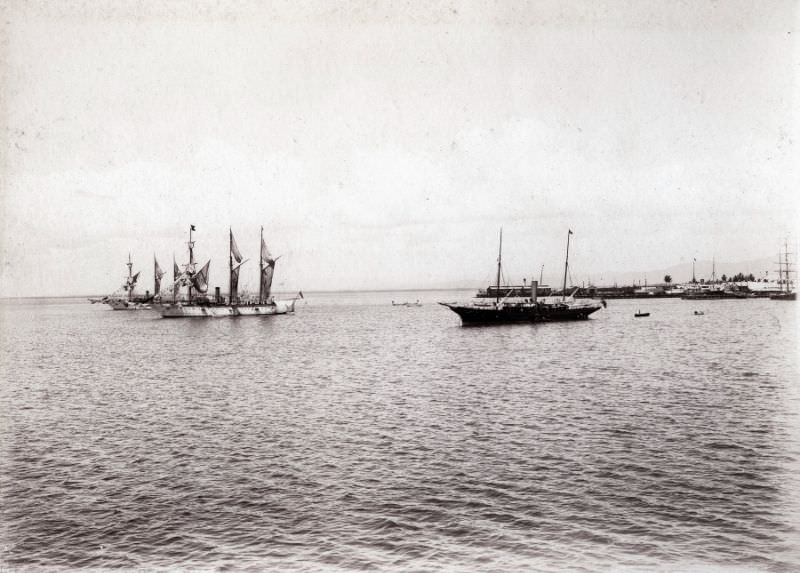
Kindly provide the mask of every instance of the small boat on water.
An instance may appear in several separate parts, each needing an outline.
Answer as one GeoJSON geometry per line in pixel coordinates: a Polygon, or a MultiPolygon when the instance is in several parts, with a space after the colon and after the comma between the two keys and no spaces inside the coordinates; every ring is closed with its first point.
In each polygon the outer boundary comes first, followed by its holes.
{"type": "Polygon", "coordinates": [[[694,313],[695,316],[700,316],[704,315],[704,311],[701,311],[695,310],[694,313]]]}
{"type": "Polygon", "coordinates": [[[466,303],[439,303],[456,313],[461,319],[463,326],[531,322],[539,322],[583,320],[602,308],[602,304],[592,300],[575,300],[574,291],[567,297],[566,290],[566,282],[568,266],[569,242],[572,231],[568,231],[564,278],[564,287],[561,296],[538,297],[538,281],[531,281],[529,297],[515,300],[508,296],[500,297],[500,281],[502,270],[502,228],[500,234],[500,245],[497,263],[496,297],[494,302],[481,301],[466,303]]]}
{"type": "Polygon", "coordinates": [[[213,296],[207,295],[210,260],[198,270],[195,260],[192,232],[196,230],[192,224],[189,231],[189,262],[180,270],[177,263],[173,263],[173,303],[162,305],[161,314],[163,318],[202,318],[275,315],[294,313],[296,298],[303,298],[302,292],[291,300],[276,300],[270,295],[276,262],[279,257],[274,258],[269,251],[263,237],[263,226],[261,230],[259,295],[257,300],[239,298],[238,293],[238,282],[240,268],[246,261],[239,250],[231,230],[229,234],[229,291],[227,300],[220,293],[218,286],[213,296]],[[182,299],[181,290],[185,286],[187,290],[187,297],[182,299]]]}
{"type": "Polygon", "coordinates": [[[639,311],[633,315],[636,317],[649,317],[650,315],[650,313],[649,312],[645,312],[643,313],[639,311]]]}

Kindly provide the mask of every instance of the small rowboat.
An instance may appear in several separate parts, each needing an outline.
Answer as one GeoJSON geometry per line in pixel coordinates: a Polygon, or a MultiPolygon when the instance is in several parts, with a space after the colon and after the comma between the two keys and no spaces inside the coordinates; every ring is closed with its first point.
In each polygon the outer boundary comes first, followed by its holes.
{"type": "Polygon", "coordinates": [[[648,312],[643,313],[640,311],[634,314],[635,317],[646,317],[650,316],[650,313],[648,312]]]}

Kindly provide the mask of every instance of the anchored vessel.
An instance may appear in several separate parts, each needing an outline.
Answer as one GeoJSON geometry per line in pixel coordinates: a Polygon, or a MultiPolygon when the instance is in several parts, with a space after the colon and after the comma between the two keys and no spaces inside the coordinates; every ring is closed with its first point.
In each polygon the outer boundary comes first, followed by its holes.
{"type": "Polygon", "coordinates": [[[475,325],[523,322],[537,322],[579,320],[587,319],[591,314],[602,308],[603,304],[592,300],[576,300],[573,295],[575,290],[570,295],[566,295],[566,283],[568,267],[569,242],[572,231],[568,231],[563,288],[561,296],[538,297],[538,281],[531,281],[530,298],[519,300],[509,300],[508,296],[500,298],[500,282],[502,267],[502,228],[500,234],[500,245],[497,263],[496,299],[492,302],[481,301],[461,304],[455,303],[439,303],[459,315],[463,325],[475,325]]]}
{"type": "Polygon", "coordinates": [[[756,296],[749,292],[746,287],[742,289],[735,284],[722,283],[718,282],[715,269],[715,259],[712,259],[712,278],[710,283],[697,283],[695,275],[695,264],[696,260],[693,260],[692,275],[692,283],[684,288],[684,292],[681,295],[681,299],[686,300],[736,299],[744,299],[753,298],[756,296]]]}
{"type": "Polygon", "coordinates": [[[129,257],[127,265],[128,269],[128,275],[124,284],[114,294],[98,299],[88,299],[93,303],[100,302],[108,304],[114,310],[136,310],[151,309],[154,303],[157,305],[160,300],[160,286],[162,277],[165,273],[161,270],[157,260],[154,255],[154,273],[155,281],[153,295],[148,291],[143,295],[134,293],[141,272],[132,273],[133,264],[129,253],[129,257]],[[120,290],[125,294],[119,295],[120,290]]]}
{"type": "Polygon", "coordinates": [[[229,291],[227,300],[221,296],[217,286],[214,296],[207,295],[210,260],[198,270],[194,255],[194,242],[191,235],[195,228],[192,224],[189,231],[189,262],[180,270],[177,263],[173,262],[173,302],[162,307],[161,313],[163,318],[194,318],[249,316],[260,316],[293,313],[296,299],[277,301],[271,296],[271,287],[277,258],[273,258],[263,238],[263,226],[261,230],[259,296],[255,300],[249,297],[241,298],[238,293],[238,282],[240,268],[246,261],[239,250],[231,230],[229,234],[229,291]],[[187,295],[183,300],[182,290],[185,286],[187,295]]]}
{"type": "Polygon", "coordinates": [[[770,295],[770,299],[775,300],[796,300],[796,292],[792,288],[792,282],[790,279],[790,275],[796,271],[791,270],[790,265],[788,247],[788,241],[786,241],[784,248],[784,259],[782,262],[780,251],[778,256],[780,292],[770,295]]]}

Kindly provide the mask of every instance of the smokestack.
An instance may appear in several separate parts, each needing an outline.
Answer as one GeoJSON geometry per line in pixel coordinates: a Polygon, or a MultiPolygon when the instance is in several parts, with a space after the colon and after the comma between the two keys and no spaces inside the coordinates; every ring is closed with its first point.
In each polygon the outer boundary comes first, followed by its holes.
{"type": "Polygon", "coordinates": [[[215,300],[218,304],[220,301],[220,287],[215,287],[215,300]]]}
{"type": "Polygon", "coordinates": [[[531,285],[531,298],[533,303],[537,303],[537,299],[538,281],[532,280],[531,285]]]}

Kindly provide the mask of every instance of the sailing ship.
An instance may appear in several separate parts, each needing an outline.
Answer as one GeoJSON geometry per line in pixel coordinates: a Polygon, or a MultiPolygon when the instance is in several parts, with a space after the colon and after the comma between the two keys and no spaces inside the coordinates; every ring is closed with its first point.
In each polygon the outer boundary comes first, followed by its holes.
{"type": "Polygon", "coordinates": [[[155,282],[153,294],[148,291],[143,295],[134,293],[136,287],[141,273],[141,270],[134,274],[132,272],[133,263],[129,252],[128,262],[125,264],[128,268],[128,274],[123,285],[113,294],[101,299],[90,299],[91,303],[102,302],[107,304],[114,310],[139,310],[152,308],[152,303],[156,302],[156,297],[160,290],[161,277],[163,276],[157,261],[154,255],[155,265],[155,282]],[[121,289],[123,294],[119,294],[121,289]]]}
{"type": "Polygon", "coordinates": [[[239,250],[231,229],[229,232],[229,291],[227,299],[221,295],[218,286],[213,296],[208,294],[208,284],[210,260],[198,270],[194,252],[194,242],[192,234],[196,229],[194,225],[190,225],[188,246],[189,250],[189,262],[183,266],[182,271],[173,260],[173,301],[162,306],[161,315],[165,318],[191,318],[253,316],[261,316],[292,313],[297,299],[275,301],[271,294],[271,287],[276,263],[279,257],[273,258],[263,238],[263,226],[261,230],[259,295],[257,300],[250,297],[241,297],[238,292],[239,271],[246,261],[239,250]],[[186,297],[181,291],[186,288],[186,297]]]}
{"type": "Polygon", "coordinates": [[[784,247],[784,259],[782,262],[780,250],[778,255],[779,275],[779,280],[780,292],[770,295],[769,299],[776,300],[796,300],[796,292],[792,288],[792,282],[790,279],[791,273],[794,273],[790,266],[788,247],[788,241],[786,241],[784,247]]]}
{"type": "Polygon", "coordinates": [[[568,296],[566,284],[568,269],[569,244],[572,231],[568,230],[564,276],[564,282],[561,296],[538,297],[538,281],[531,281],[529,297],[521,300],[510,300],[509,296],[500,297],[500,280],[502,272],[502,230],[501,228],[499,253],[497,260],[496,299],[492,302],[479,301],[461,304],[457,303],[439,303],[459,315],[464,326],[477,325],[528,322],[538,322],[584,320],[604,306],[601,302],[590,300],[578,300],[574,298],[575,289],[568,296]]]}

